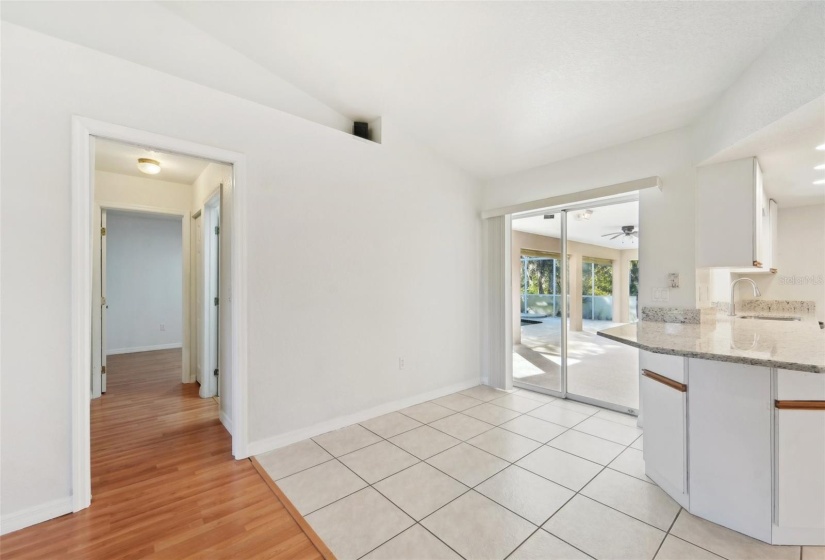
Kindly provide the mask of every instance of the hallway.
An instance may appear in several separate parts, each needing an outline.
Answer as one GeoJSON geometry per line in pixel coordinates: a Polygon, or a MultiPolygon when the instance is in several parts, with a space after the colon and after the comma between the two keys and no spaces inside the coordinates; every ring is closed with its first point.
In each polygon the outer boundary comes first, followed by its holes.
{"type": "Polygon", "coordinates": [[[318,552],[248,460],[236,461],[231,456],[231,438],[219,420],[216,400],[198,398],[198,384],[180,384],[181,351],[176,349],[109,356],[108,393],[91,403],[92,501],[91,508],[3,536],[0,540],[0,554],[4,558],[183,558],[198,557],[221,558],[272,558],[295,559],[322,558],[318,552]]]}

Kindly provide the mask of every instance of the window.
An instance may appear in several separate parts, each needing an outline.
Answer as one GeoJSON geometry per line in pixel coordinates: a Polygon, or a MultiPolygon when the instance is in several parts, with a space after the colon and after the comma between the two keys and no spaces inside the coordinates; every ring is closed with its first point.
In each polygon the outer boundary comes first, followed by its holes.
{"type": "Polygon", "coordinates": [[[629,287],[629,320],[632,322],[638,322],[638,301],[639,279],[639,260],[630,260],[629,287]]]}
{"type": "Polygon", "coordinates": [[[582,309],[583,319],[592,320],[611,321],[613,317],[613,260],[584,257],[582,267],[582,290],[583,304],[582,309]]]}
{"type": "Polygon", "coordinates": [[[561,271],[560,254],[529,250],[524,249],[521,255],[521,313],[551,316],[561,316],[561,304],[559,297],[561,290],[561,271]]]}

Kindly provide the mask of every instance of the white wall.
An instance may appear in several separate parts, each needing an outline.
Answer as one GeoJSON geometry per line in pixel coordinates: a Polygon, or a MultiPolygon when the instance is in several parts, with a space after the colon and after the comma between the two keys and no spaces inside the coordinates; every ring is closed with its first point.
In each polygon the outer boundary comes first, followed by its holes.
{"type": "Polygon", "coordinates": [[[491,209],[594,188],[655,175],[662,177],[662,189],[647,189],[641,192],[639,210],[641,240],[639,250],[640,272],[640,305],[665,305],[679,307],[692,307],[696,304],[694,260],[694,209],[695,171],[691,162],[690,133],[689,129],[680,129],[550,164],[488,182],[483,192],[483,209],[491,209]],[[669,302],[652,302],[652,293],[654,288],[667,286],[667,274],[671,272],[680,272],[680,288],[670,290],[669,302]]]}
{"type": "Polygon", "coordinates": [[[478,185],[473,179],[413,141],[385,118],[380,145],[129,62],[5,23],[2,27],[2,246],[2,400],[1,511],[5,519],[70,496],[70,129],[74,114],[240,152],[247,155],[247,192],[249,437],[265,445],[276,437],[384,403],[479,380],[480,231],[478,185]],[[406,357],[406,369],[397,370],[398,356],[406,357]]]}
{"type": "Polygon", "coordinates": [[[112,354],[180,347],[183,341],[182,324],[182,243],[181,218],[158,217],[150,215],[109,211],[107,215],[106,255],[107,305],[107,354],[112,354]]]}
{"type": "Polygon", "coordinates": [[[186,184],[146,178],[104,171],[95,170],[95,202],[99,204],[125,204],[155,209],[161,209],[180,212],[189,212],[192,204],[193,186],[186,184]]]}

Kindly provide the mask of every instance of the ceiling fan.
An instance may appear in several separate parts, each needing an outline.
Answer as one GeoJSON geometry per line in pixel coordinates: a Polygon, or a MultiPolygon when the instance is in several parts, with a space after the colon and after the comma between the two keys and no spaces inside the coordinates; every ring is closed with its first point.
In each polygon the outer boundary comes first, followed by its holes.
{"type": "Polygon", "coordinates": [[[621,232],[612,232],[601,236],[604,237],[610,237],[610,241],[611,240],[624,236],[626,238],[639,238],[639,231],[635,229],[635,226],[631,225],[627,226],[621,226],[621,232]]]}

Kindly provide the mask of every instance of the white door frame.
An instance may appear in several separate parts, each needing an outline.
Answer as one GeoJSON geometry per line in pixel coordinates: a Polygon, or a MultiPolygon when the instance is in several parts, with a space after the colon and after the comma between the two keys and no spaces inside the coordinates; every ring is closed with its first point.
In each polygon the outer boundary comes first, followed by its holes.
{"type": "Polygon", "coordinates": [[[246,196],[246,158],[243,154],[140,130],[73,115],[72,119],[71,244],[72,270],[71,299],[71,334],[72,509],[76,512],[89,506],[91,502],[90,406],[91,390],[90,384],[92,344],[92,247],[94,194],[92,137],[99,137],[231,164],[234,172],[233,189],[231,252],[231,282],[233,293],[230,301],[232,326],[231,341],[232,369],[229,373],[232,404],[232,453],[237,460],[248,457],[247,408],[247,337],[246,196]]]}
{"type": "MultiPolygon", "coordinates": [[[[182,346],[181,383],[191,383],[190,370],[191,337],[189,320],[191,291],[190,280],[190,221],[191,212],[185,212],[177,209],[116,202],[109,202],[105,200],[95,200],[93,214],[93,235],[97,230],[97,220],[103,211],[120,211],[141,214],[169,216],[180,218],[181,222],[182,250],[181,254],[182,280],[182,346]]],[[[106,350],[102,347],[105,337],[101,324],[101,331],[92,341],[93,352],[106,350]]],[[[94,377],[98,372],[92,369],[92,398],[97,398],[101,396],[101,387],[94,377]]],[[[93,304],[93,321],[99,321],[103,311],[99,301],[93,304]]],[[[94,264],[100,266],[103,273],[102,252],[102,237],[101,239],[101,255],[93,255],[94,264]]],[[[93,298],[99,298],[103,296],[102,285],[98,287],[93,284],[93,298]]]]}

